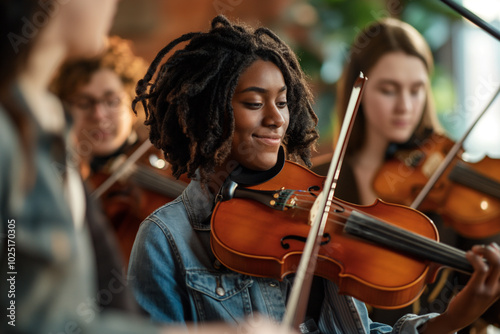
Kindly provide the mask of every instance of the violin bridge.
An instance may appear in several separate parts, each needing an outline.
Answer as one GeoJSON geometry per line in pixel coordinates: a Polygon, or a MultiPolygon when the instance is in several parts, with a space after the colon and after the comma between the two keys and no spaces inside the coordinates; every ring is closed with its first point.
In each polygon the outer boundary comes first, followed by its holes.
{"type": "Polygon", "coordinates": [[[292,190],[288,190],[285,192],[286,191],[282,191],[282,197],[285,198],[285,203],[284,210],[286,210],[290,208],[294,208],[297,206],[298,198],[293,194],[296,193],[292,190]]]}
{"type": "Polygon", "coordinates": [[[297,203],[297,197],[295,196],[291,196],[294,194],[294,190],[286,189],[282,188],[282,189],[278,191],[273,194],[273,198],[269,203],[271,207],[278,210],[283,211],[296,207],[297,203]]]}

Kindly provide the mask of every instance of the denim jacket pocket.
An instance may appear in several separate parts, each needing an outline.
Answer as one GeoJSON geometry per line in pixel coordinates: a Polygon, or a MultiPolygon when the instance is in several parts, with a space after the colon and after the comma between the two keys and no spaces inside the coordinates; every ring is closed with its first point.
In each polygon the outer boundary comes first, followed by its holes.
{"type": "Polygon", "coordinates": [[[186,274],[186,283],[194,300],[197,314],[202,321],[211,321],[215,320],[226,321],[236,321],[250,315],[252,311],[249,288],[253,285],[253,281],[250,277],[236,273],[227,273],[215,272],[204,270],[188,270],[186,274]]]}

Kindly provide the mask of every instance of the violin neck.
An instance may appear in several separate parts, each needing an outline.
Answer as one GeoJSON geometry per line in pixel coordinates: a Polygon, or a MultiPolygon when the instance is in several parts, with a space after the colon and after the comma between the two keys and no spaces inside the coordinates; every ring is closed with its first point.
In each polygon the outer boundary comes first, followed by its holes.
{"type": "Polygon", "coordinates": [[[405,253],[411,256],[424,260],[428,260],[470,274],[473,272],[473,267],[465,257],[465,252],[445,244],[443,244],[431,239],[400,228],[382,221],[358,211],[353,210],[346,223],[343,231],[349,234],[405,253]]]}
{"type": "Polygon", "coordinates": [[[141,166],[136,166],[136,170],[134,172],[131,177],[134,182],[146,189],[171,198],[175,198],[181,194],[187,185],[184,182],[171,179],[154,171],[147,167],[141,166]]]}
{"type": "Polygon", "coordinates": [[[470,188],[478,191],[484,194],[500,199],[500,183],[497,181],[489,177],[482,174],[467,166],[464,162],[458,161],[451,171],[449,175],[450,180],[470,188]]]}

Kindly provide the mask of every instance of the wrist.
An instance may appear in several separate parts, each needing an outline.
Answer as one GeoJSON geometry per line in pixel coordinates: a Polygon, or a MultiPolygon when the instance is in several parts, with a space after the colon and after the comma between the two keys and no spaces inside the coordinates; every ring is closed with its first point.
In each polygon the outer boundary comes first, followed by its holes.
{"type": "Polygon", "coordinates": [[[448,314],[446,312],[436,317],[429,320],[417,328],[418,333],[423,333],[427,334],[436,333],[451,334],[455,333],[458,329],[454,327],[454,323],[453,319],[449,318],[448,314]]]}
{"type": "Polygon", "coordinates": [[[428,321],[426,321],[426,322],[417,327],[417,331],[419,334],[421,333],[425,333],[425,329],[426,331],[428,321]]]}

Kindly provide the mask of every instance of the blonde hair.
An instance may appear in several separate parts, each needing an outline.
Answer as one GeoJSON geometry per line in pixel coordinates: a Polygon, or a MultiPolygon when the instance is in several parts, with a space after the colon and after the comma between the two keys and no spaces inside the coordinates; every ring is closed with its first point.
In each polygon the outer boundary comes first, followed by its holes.
{"type": "MultiPolygon", "coordinates": [[[[369,25],[358,34],[351,48],[347,64],[337,85],[337,96],[336,111],[340,124],[344,119],[349,97],[354,83],[360,71],[367,75],[384,54],[395,52],[401,52],[421,59],[427,70],[428,75],[432,75],[433,67],[433,59],[431,51],[423,36],[414,28],[405,22],[392,18],[385,18],[369,25]]],[[[427,85],[426,99],[422,118],[413,136],[409,141],[422,139],[431,131],[441,131],[435,110],[430,85],[427,85]]],[[[366,120],[361,103],[347,149],[347,154],[352,154],[361,148],[365,139],[365,132],[366,120]]]]}

